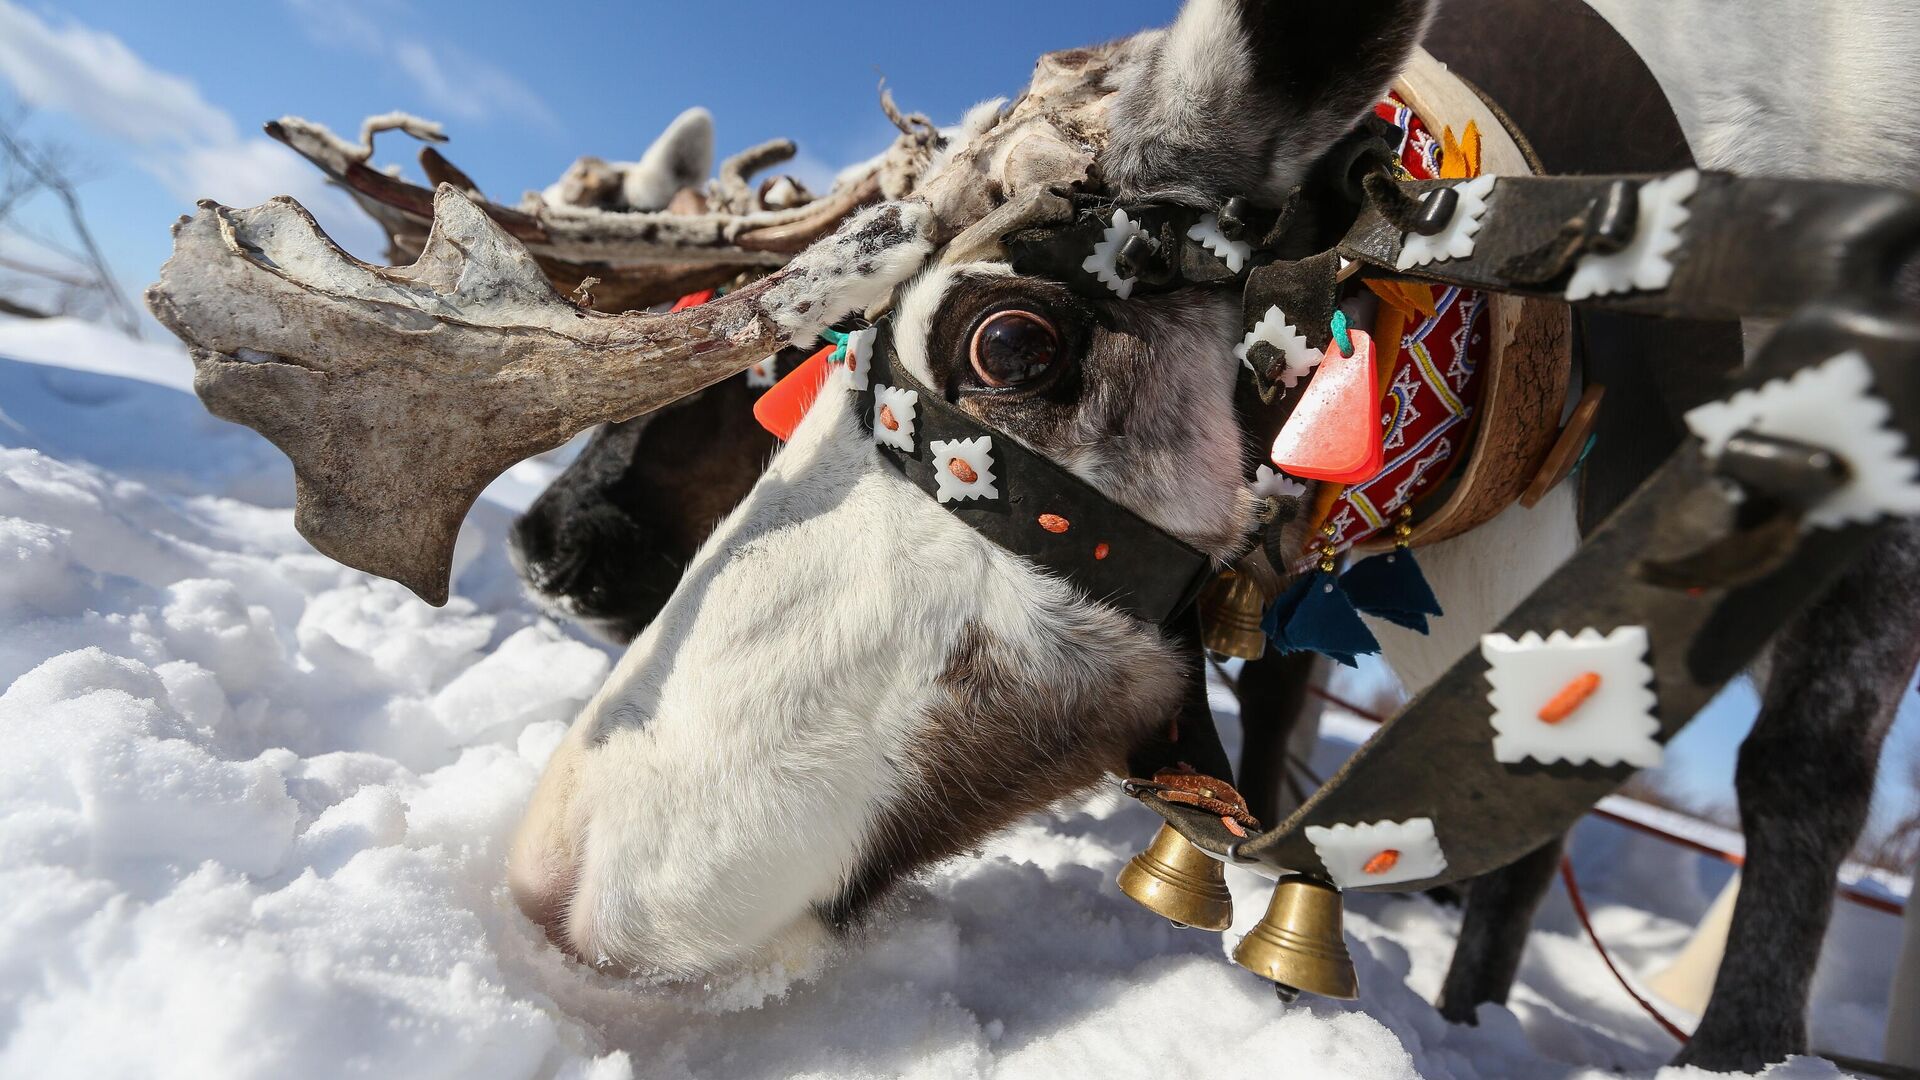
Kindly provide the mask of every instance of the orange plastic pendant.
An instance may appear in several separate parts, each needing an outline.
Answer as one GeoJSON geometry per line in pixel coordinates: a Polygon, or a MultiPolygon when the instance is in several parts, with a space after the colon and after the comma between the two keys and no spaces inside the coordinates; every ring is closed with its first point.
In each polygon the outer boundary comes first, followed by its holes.
{"type": "Polygon", "coordinates": [[[1303,395],[1272,445],[1272,463],[1291,476],[1340,484],[1360,483],[1377,475],[1383,466],[1382,418],[1374,342],[1368,334],[1356,329],[1349,329],[1354,354],[1343,355],[1331,344],[1303,395]]]}
{"type": "Polygon", "coordinates": [[[675,302],[670,309],[670,313],[677,312],[693,307],[702,305],[712,300],[716,293],[715,289],[707,289],[684,295],[675,302]]]}
{"type": "Polygon", "coordinates": [[[788,440],[818,396],[832,366],[829,359],[837,346],[829,344],[818,351],[759,397],[753,407],[753,415],[762,426],[783,442],[788,440]]]}

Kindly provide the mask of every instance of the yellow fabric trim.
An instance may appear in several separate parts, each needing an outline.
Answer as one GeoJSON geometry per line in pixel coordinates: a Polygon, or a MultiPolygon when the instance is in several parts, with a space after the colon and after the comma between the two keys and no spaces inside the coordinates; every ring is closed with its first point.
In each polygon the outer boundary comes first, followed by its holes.
{"type": "Polygon", "coordinates": [[[1401,310],[1409,322],[1415,317],[1430,318],[1437,315],[1437,299],[1433,286],[1414,282],[1368,279],[1364,282],[1383,302],[1401,310]]]}
{"type": "Polygon", "coordinates": [[[1376,528],[1385,527],[1386,520],[1365,495],[1363,491],[1355,490],[1346,495],[1346,502],[1358,510],[1370,526],[1376,528]]]}
{"type": "Polygon", "coordinates": [[[1440,179],[1465,179],[1479,176],[1481,172],[1482,137],[1475,121],[1470,121],[1458,142],[1450,126],[1443,128],[1440,179]]]}
{"type": "Polygon", "coordinates": [[[1321,539],[1320,531],[1330,516],[1334,504],[1338,502],[1346,490],[1345,485],[1322,482],[1316,493],[1309,540],[1308,553],[1316,552],[1321,539]]]}
{"type": "Polygon", "coordinates": [[[1375,353],[1377,372],[1377,397],[1383,400],[1394,379],[1408,318],[1405,313],[1395,306],[1384,303],[1379,308],[1374,329],[1375,353]],[[1385,363],[1380,362],[1383,352],[1389,357],[1385,363]]]}
{"type": "Polygon", "coordinates": [[[1417,363],[1437,394],[1441,397],[1452,414],[1461,416],[1466,411],[1464,406],[1434,367],[1431,355],[1422,342],[1411,349],[1417,363]]]}

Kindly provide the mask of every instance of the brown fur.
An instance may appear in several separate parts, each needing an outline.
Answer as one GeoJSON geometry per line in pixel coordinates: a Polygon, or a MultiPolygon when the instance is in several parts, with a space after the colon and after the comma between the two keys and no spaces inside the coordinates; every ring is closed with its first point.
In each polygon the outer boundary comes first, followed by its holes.
{"type": "Polygon", "coordinates": [[[929,710],[916,758],[919,786],[913,798],[888,808],[879,820],[865,858],[837,901],[822,915],[830,925],[844,928],[908,872],[960,854],[1023,817],[1090,789],[1106,775],[1124,773],[1128,752],[1167,724],[1188,688],[1173,650],[1155,634],[1109,611],[1083,608],[1080,618],[1064,612],[1090,653],[1091,667],[1063,680],[1043,679],[1030,658],[971,623],[954,644],[946,669],[936,681],[941,696],[929,710]]]}

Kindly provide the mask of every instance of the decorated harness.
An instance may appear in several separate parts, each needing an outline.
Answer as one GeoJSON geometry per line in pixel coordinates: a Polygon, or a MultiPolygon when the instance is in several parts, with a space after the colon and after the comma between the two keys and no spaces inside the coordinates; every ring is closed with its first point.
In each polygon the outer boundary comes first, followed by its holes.
{"type": "MultiPolygon", "coordinates": [[[[1434,134],[1402,97],[1394,97],[1325,160],[1288,206],[1258,207],[1236,198],[1210,211],[1156,202],[1124,205],[1076,195],[1073,221],[1004,237],[1015,270],[1118,299],[1198,284],[1242,289],[1247,388],[1265,405],[1321,398],[1320,429],[1301,439],[1280,426],[1275,463],[1249,479],[1272,501],[1257,549],[1294,580],[1264,611],[1269,647],[1317,651],[1347,662],[1374,645],[1355,607],[1415,628],[1442,611],[1413,564],[1412,545],[1451,537],[1566,479],[1590,449],[1597,387],[1572,400],[1566,308],[1677,318],[1788,320],[1749,367],[1684,416],[1692,436],[1552,576],[1286,820],[1262,830],[1229,784],[1181,766],[1182,748],[1126,790],[1212,857],[1343,889],[1414,891],[1494,871],[1561,833],[1634,771],[1659,762],[1664,744],[1891,520],[1920,514],[1920,467],[1909,451],[1920,424],[1920,319],[1895,289],[1895,271],[1920,249],[1920,197],[1844,183],[1743,178],[1692,169],[1665,175],[1541,177],[1482,168],[1480,142],[1495,135],[1475,121],[1434,134]],[[1354,461],[1326,460],[1333,423],[1361,431],[1354,461]],[[1294,550],[1275,545],[1281,524],[1306,514],[1312,542],[1294,550]]],[[[1195,595],[1217,571],[1203,556],[917,381],[895,358],[885,317],[819,359],[838,370],[879,455],[979,533],[1145,622],[1184,627],[1195,595]]]]}
{"type": "MultiPolygon", "coordinates": [[[[890,322],[840,324],[828,346],[770,390],[756,411],[787,424],[823,382],[852,395],[874,453],[987,539],[1190,646],[1195,676],[1166,745],[1136,762],[1126,788],[1169,826],[1122,877],[1123,888],[1180,922],[1224,928],[1220,859],[1282,877],[1267,918],[1241,945],[1244,962],[1279,982],[1340,995],[1354,992],[1338,934],[1288,938],[1295,906],[1348,889],[1414,891],[1501,869],[1559,835],[1661,748],[1892,521],[1920,514],[1920,316],[1896,285],[1920,249],[1920,195],[1868,186],[1675,170],[1648,175],[1547,176],[1499,111],[1421,53],[1388,101],[1325,156],[1282,204],[1129,202],[1036,186],[993,209],[958,200],[944,224],[915,173],[877,167],[813,207],[699,215],[529,214],[475,201],[457,175],[429,193],[369,168],[371,129],[358,147],[293,119],[271,129],[343,182],[420,256],[410,267],[371,268],[340,253],[295,203],[236,211],[208,203],[176,229],[176,252],[149,298],[157,317],[195,347],[196,389],[213,412],[262,430],[296,462],[296,523],[320,551],[444,603],[464,511],[499,471],[589,425],[633,416],[690,394],[889,296],[912,262],[875,259],[989,231],[1016,271],[1110,300],[1202,285],[1242,296],[1242,419],[1269,463],[1249,478],[1266,509],[1232,573],[915,379],[895,357],[890,322]],[[1724,378],[1726,356],[1676,357],[1655,374],[1651,406],[1684,417],[1688,438],[1648,468],[1572,556],[1285,820],[1262,828],[1233,789],[1206,709],[1200,644],[1317,652],[1347,662],[1378,647],[1360,612],[1417,629],[1443,614],[1412,553],[1537,499],[1581,467],[1600,408],[1595,379],[1573,394],[1576,331],[1615,316],[1645,316],[1676,330],[1693,320],[1784,319],[1753,362],[1724,378]],[[775,267],[720,301],[650,318],[595,314],[583,280],[606,271],[627,291],[708,287],[775,267]],[[1254,625],[1196,626],[1201,591],[1254,602],[1254,625]],[[409,440],[363,439],[403,417],[423,429],[409,440]],[[850,292],[823,311],[822,281],[850,292]],[[546,284],[582,281],[569,301],[546,284]],[[664,260],[656,232],[679,230],[664,260]]],[[[1101,88],[1056,65],[1070,92],[1033,110],[1030,135],[1099,106],[1101,88]]],[[[904,161],[928,162],[939,133],[904,124],[904,161]]]]}

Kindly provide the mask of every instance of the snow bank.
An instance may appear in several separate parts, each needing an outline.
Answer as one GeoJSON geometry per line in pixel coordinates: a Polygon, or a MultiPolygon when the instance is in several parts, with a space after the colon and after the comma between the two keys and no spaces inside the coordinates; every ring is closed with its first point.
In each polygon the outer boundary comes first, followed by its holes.
{"type": "MultiPolygon", "coordinates": [[[[440,611],[313,554],[292,531],[284,463],[254,437],[216,422],[165,379],[144,381],[0,360],[0,820],[0,1075],[27,1077],[522,1077],[993,1076],[1592,1077],[1652,1074],[1674,1047],[1610,982],[1556,897],[1537,929],[1511,1008],[1486,1008],[1477,1028],[1449,1028],[1431,1011],[1458,917],[1424,898],[1360,897],[1347,921],[1366,1001],[1285,1006],[1222,955],[1264,909],[1265,883],[1233,871],[1239,920],[1226,937],[1172,929],[1120,896],[1111,878],[1156,822],[1111,792],[1027,821],[974,858],[942,868],[902,891],[868,930],[806,975],[759,971],[701,986],[654,985],[604,976],[563,959],[516,910],[503,884],[504,842],[548,752],[608,668],[609,655],[540,617],[519,595],[498,552],[507,511],[483,505],[462,542],[458,598],[440,611]]],[[[1642,880],[1609,874],[1628,859],[1591,859],[1601,929],[1639,972],[1673,954],[1714,889],[1690,857],[1668,856],[1659,877],[1693,882],[1652,902],[1642,880]]],[[[1856,1053],[1874,1053],[1875,998],[1853,993],[1817,1014],[1856,1053]]],[[[151,354],[83,339],[67,363],[126,373],[151,354]]],[[[1614,832],[1580,839],[1581,856],[1649,842],[1614,832]]],[[[1780,1079],[1838,1076],[1825,1062],[1799,1061],[1772,1071],[1780,1079]]]]}

